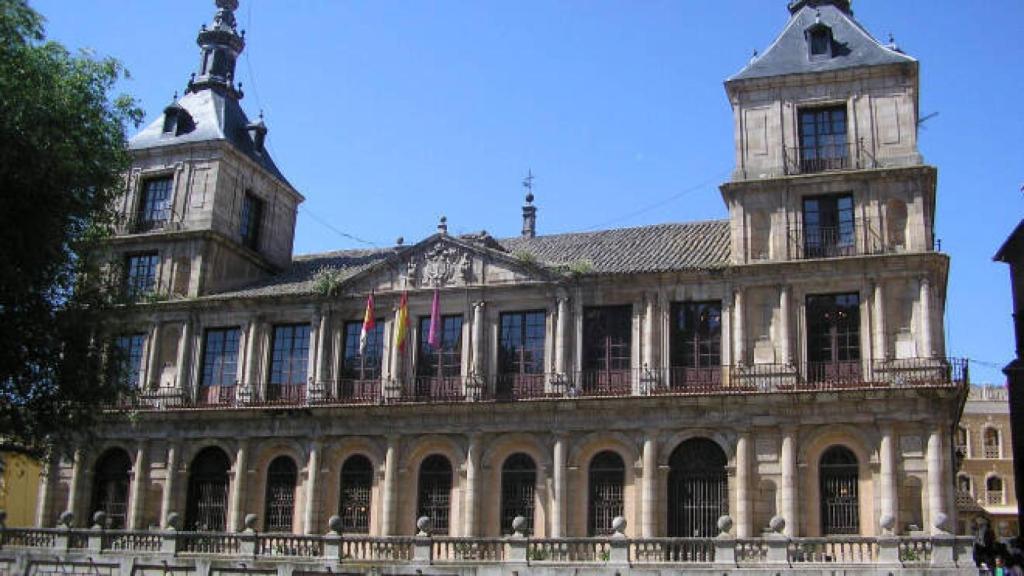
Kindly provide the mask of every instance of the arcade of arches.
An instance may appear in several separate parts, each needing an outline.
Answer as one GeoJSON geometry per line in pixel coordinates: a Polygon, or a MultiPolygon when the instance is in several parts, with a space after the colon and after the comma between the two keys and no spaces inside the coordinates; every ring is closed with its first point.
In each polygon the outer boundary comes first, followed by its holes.
{"type": "Polygon", "coordinates": [[[715,537],[719,517],[728,514],[734,521],[734,533],[742,537],[762,534],[776,514],[787,520],[785,532],[792,535],[877,534],[882,516],[893,515],[896,533],[906,533],[934,521],[933,511],[951,515],[951,491],[945,490],[947,440],[939,430],[924,436],[900,436],[887,427],[875,436],[825,426],[800,432],[697,434],[667,431],[572,434],[464,435],[293,441],[247,439],[195,445],[141,441],[77,452],[71,467],[52,468],[41,492],[48,503],[39,524],[53,525],[55,509],[72,509],[80,520],[102,510],[110,528],[146,528],[166,524],[170,512],[178,513],[186,530],[239,531],[246,514],[256,513],[261,532],[324,533],[329,516],[339,515],[345,534],[412,535],[417,517],[428,516],[433,534],[494,536],[511,533],[514,517],[527,519],[527,532],[538,537],[602,535],[611,533],[612,520],[619,515],[627,519],[627,536],[715,537]],[[64,500],[52,486],[57,479],[70,488],[64,500]],[[145,473],[135,473],[141,461],[145,473]]]}

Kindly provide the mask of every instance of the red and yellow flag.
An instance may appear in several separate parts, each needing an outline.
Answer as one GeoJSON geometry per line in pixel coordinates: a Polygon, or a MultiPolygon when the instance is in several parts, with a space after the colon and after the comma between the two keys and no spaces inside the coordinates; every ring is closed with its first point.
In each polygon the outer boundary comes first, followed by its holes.
{"type": "Polygon", "coordinates": [[[364,354],[369,334],[373,329],[375,325],[374,320],[374,296],[372,291],[368,298],[362,328],[359,340],[359,354],[362,355],[364,354]]]}
{"type": "Polygon", "coordinates": [[[403,292],[396,314],[396,322],[394,344],[400,351],[404,352],[408,333],[408,326],[409,322],[408,313],[408,300],[407,293],[403,292]]]}

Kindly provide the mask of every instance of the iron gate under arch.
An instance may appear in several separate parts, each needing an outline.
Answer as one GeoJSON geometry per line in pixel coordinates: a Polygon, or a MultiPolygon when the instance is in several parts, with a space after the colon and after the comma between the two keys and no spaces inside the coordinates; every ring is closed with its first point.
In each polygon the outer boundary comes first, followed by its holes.
{"type": "Polygon", "coordinates": [[[673,537],[711,537],[718,535],[717,520],[728,512],[727,456],[717,443],[705,438],[696,438],[685,441],[674,450],[670,458],[668,536],[673,537]]]}
{"type": "Polygon", "coordinates": [[[192,462],[188,488],[186,512],[186,526],[188,530],[205,531],[224,531],[226,527],[228,486],[229,480],[228,476],[231,464],[227,455],[217,447],[209,447],[200,452],[192,462]]]}
{"type": "Polygon", "coordinates": [[[608,535],[612,533],[612,522],[615,517],[623,515],[624,501],[625,464],[620,455],[611,451],[605,451],[596,455],[591,461],[589,470],[588,531],[588,536],[608,535]]]}
{"type": "Polygon", "coordinates": [[[833,446],[822,455],[819,467],[822,535],[851,534],[855,535],[859,533],[858,463],[855,453],[843,446],[833,446]]]}
{"type": "Polygon", "coordinates": [[[342,519],[344,533],[369,534],[369,520],[372,496],[373,466],[369,459],[361,455],[350,456],[344,463],[341,472],[341,492],[339,502],[339,515],[342,519]]]}
{"type": "Polygon", "coordinates": [[[265,530],[269,532],[291,532],[293,527],[293,521],[295,502],[295,492],[297,481],[297,466],[289,456],[280,456],[273,460],[268,469],[265,496],[265,530]]]}
{"type": "Polygon", "coordinates": [[[523,516],[526,520],[526,532],[529,536],[532,532],[534,517],[534,507],[536,476],[536,465],[531,457],[522,453],[517,453],[506,459],[502,467],[501,484],[501,530],[503,534],[513,534],[513,520],[518,516],[523,516]]]}
{"type": "Polygon", "coordinates": [[[132,464],[129,456],[123,449],[115,448],[106,452],[97,463],[94,481],[92,508],[93,512],[102,511],[106,513],[106,523],[105,528],[114,529],[122,529],[126,528],[128,504],[128,497],[132,464]]]}
{"type": "Polygon", "coordinates": [[[430,534],[448,535],[450,530],[450,515],[451,495],[453,483],[451,463],[445,456],[435,454],[425,459],[421,465],[419,473],[418,517],[427,517],[430,521],[430,534]]]}

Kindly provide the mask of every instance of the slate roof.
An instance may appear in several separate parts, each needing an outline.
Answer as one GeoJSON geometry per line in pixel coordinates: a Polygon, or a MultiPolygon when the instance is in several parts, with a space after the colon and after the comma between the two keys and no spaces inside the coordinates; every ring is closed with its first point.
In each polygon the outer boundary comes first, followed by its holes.
{"type": "Polygon", "coordinates": [[[823,72],[863,66],[871,66],[917,62],[914,58],[879,43],[851,16],[830,3],[821,3],[817,6],[805,5],[794,14],[781,34],[765,52],[751,61],[743,70],[728,79],[730,81],[786,75],[823,72]],[[831,27],[834,41],[834,57],[811,60],[804,32],[816,23],[820,13],[820,23],[831,27]]]}
{"type": "MultiPolygon", "coordinates": [[[[730,253],[729,221],[721,220],[687,223],[673,223],[590,232],[561,234],[524,238],[520,237],[496,240],[498,244],[513,257],[520,252],[529,252],[540,264],[554,268],[587,261],[591,274],[621,274],[720,269],[728,265],[730,253]]],[[[337,270],[343,282],[396,254],[396,248],[377,249],[347,250],[296,256],[288,270],[241,289],[212,295],[205,298],[220,299],[309,294],[313,292],[316,272],[325,266],[337,270]]],[[[470,244],[474,243],[460,237],[461,243],[470,244]]],[[[413,245],[403,250],[416,250],[413,245]]],[[[481,250],[494,249],[481,246],[481,250]]]]}
{"type": "Polygon", "coordinates": [[[163,133],[163,114],[129,140],[129,149],[137,150],[182,143],[188,143],[218,140],[225,140],[283,182],[290,185],[276,165],[267,150],[257,150],[247,130],[250,121],[236,98],[223,96],[218,90],[205,89],[188,93],[174,103],[188,112],[194,123],[194,129],[179,135],[163,133]]]}

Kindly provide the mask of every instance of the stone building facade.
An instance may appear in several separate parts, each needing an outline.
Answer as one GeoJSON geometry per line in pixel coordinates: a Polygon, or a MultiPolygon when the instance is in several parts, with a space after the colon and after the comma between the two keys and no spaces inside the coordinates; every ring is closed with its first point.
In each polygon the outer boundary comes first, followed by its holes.
{"type": "Polygon", "coordinates": [[[1013,460],[1013,449],[1007,389],[1000,386],[972,386],[954,437],[954,444],[960,464],[956,476],[956,494],[958,509],[958,534],[975,534],[978,521],[982,519],[992,526],[999,538],[1017,536],[1017,501],[1013,460]]]}
{"type": "Polygon", "coordinates": [[[37,525],[52,526],[69,510],[80,526],[100,510],[111,528],[163,527],[179,516],[188,530],[238,531],[251,513],[258,531],[323,534],[333,514],[343,534],[413,535],[422,516],[432,534],[495,536],[510,533],[518,515],[534,537],[559,538],[609,534],[620,515],[628,538],[716,536],[723,515],[736,538],[760,536],[770,524],[787,536],[908,534],[915,526],[931,535],[955,529],[953,432],[967,393],[965,364],[945,358],[943,319],[949,258],[933,248],[937,169],[924,163],[917,146],[918,62],[865,33],[845,0],[791,1],[791,20],[775,44],[724,83],[735,118],[736,169],[721,189],[728,220],[538,236],[532,196],[524,207],[524,234],[515,238],[449,234],[443,219],[435,234],[414,244],[291,257],[296,208],[303,200],[262,147],[267,127],[246,117],[232,71],[245,42],[235,27],[236,0],[218,0],[215,20],[200,32],[201,64],[183,96],[130,142],[135,159],[122,209],[126,224],[109,246],[110,261],[124,268],[125,290],[138,301],[110,319],[108,335],[125,353],[125,373],[141,390],[131,418],[102,425],[93,442],[43,466],[37,525]],[[396,346],[397,312],[406,298],[409,322],[405,347],[396,346]],[[369,294],[375,301],[374,326],[358,344],[369,294]],[[440,310],[435,343],[428,342],[434,298],[440,310]]]}

